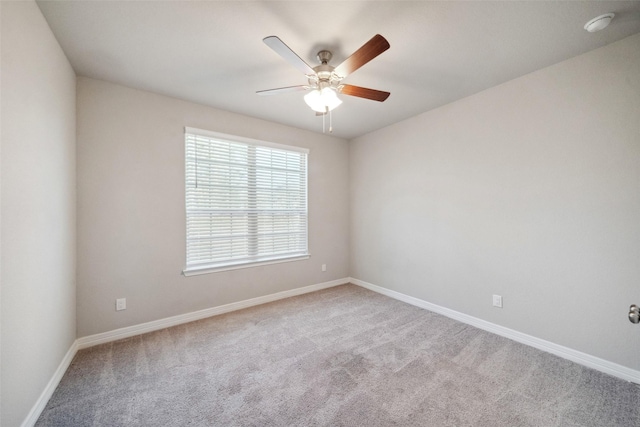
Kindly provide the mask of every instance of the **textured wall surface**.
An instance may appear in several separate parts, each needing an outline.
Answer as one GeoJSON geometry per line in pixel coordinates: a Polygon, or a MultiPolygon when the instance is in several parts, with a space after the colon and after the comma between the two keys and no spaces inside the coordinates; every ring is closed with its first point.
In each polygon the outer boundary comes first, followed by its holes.
{"type": "Polygon", "coordinates": [[[635,35],[365,136],[350,142],[351,241],[351,276],[635,369],[640,369],[640,330],[627,320],[628,306],[640,299],[640,120],[640,35],[635,35]],[[504,309],[492,308],[492,293],[504,296],[504,309]]]}
{"type": "Polygon", "coordinates": [[[327,281],[348,276],[348,146],[345,140],[279,125],[147,92],[87,78],[78,78],[78,333],[80,337],[327,281]],[[180,275],[185,266],[184,131],[185,126],[309,148],[309,249],[312,257],[306,260],[186,277],[180,275]],[[127,310],[115,312],[115,298],[127,298],[127,310]],[[321,264],[327,264],[327,272],[321,272],[321,264]]]}
{"type": "Polygon", "coordinates": [[[34,2],[3,2],[1,28],[2,74],[1,93],[2,138],[1,191],[1,224],[2,246],[1,272],[2,292],[1,321],[1,350],[2,426],[11,427],[20,425],[25,418],[51,378],[76,337],[75,264],[76,229],[75,188],[76,184],[75,121],[76,82],[74,72],[34,2]]]}

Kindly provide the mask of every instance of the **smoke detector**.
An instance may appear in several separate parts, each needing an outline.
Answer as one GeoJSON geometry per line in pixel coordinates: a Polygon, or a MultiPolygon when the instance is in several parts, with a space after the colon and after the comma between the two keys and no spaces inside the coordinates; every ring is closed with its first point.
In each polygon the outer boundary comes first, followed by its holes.
{"type": "Polygon", "coordinates": [[[611,21],[615,15],[614,13],[607,13],[594,18],[585,24],[584,29],[589,32],[596,32],[601,30],[608,26],[611,21]]]}

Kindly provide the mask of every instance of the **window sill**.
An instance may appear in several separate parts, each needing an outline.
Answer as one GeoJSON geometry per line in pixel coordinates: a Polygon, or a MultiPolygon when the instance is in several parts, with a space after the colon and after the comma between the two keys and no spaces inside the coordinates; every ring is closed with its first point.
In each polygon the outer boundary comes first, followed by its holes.
{"type": "Polygon", "coordinates": [[[181,273],[186,277],[187,277],[212,273],[226,271],[242,269],[267,265],[310,259],[310,254],[284,258],[280,258],[255,262],[244,262],[240,264],[228,264],[220,266],[206,266],[186,268],[181,273]]]}

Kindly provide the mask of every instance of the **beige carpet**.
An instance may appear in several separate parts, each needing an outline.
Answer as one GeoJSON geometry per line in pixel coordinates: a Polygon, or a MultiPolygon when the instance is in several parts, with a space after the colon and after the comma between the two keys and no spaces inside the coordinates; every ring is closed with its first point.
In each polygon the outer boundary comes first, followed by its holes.
{"type": "Polygon", "coordinates": [[[179,326],[79,351],[36,425],[41,426],[493,426],[640,426],[640,387],[447,318],[352,285],[345,285],[179,326]]]}

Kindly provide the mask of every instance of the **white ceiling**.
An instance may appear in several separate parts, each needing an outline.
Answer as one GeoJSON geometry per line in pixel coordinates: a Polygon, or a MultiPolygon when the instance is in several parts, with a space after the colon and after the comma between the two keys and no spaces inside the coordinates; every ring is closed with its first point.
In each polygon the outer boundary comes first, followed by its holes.
{"type": "Polygon", "coordinates": [[[378,32],[390,42],[390,49],[346,78],[345,83],[391,92],[389,99],[383,103],[341,95],[344,103],[333,112],[334,135],[349,139],[416,115],[636,33],[640,32],[640,1],[532,1],[504,2],[306,1],[287,2],[255,1],[38,1],[39,6],[78,75],[101,79],[299,128],[322,132],[322,119],[308,109],[300,92],[257,97],[256,90],[306,84],[305,76],[261,42],[265,36],[277,35],[311,66],[317,65],[315,57],[318,50],[328,49],[335,53],[331,65],[337,65],[378,32]],[[607,11],[617,14],[609,27],[599,33],[588,33],[582,28],[588,20],[607,11]]]}

